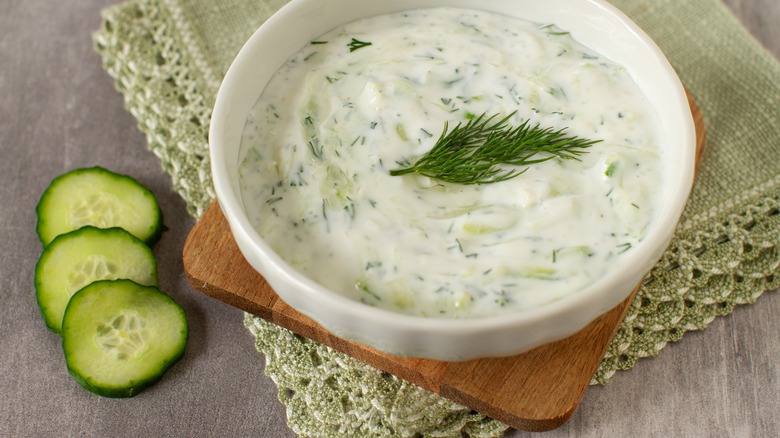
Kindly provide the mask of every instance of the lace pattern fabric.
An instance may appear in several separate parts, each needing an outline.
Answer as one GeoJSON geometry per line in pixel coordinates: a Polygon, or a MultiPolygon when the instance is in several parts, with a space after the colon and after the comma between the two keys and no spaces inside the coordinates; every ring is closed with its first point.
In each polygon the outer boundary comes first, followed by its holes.
{"type": "MultiPolygon", "coordinates": [[[[703,108],[709,136],[706,157],[686,212],[667,251],[646,279],[591,383],[605,384],[616,370],[631,369],[639,358],[657,355],[666,344],[681,339],[686,331],[703,329],[716,317],[730,314],[736,305],[753,303],[763,292],[780,288],[780,154],[776,146],[780,143],[776,108],[780,105],[780,65],[752,41],[717,0],[655,0],[647,2],[616,0],[616,4],[655,37],[703,108]],[[697,46],[678,32],[677,22],[686,22],[685,32],[696,34],[697,46]],[[729,79],[729,93],[723,93],[723,81],[729,79]]],[[[193,216],[199,217],[215,196],[211,183],[207,137],[210,114],[219,81],[233,56],[256,26],[287,1],[230,2],[220,9],[212,1],[132,0],[104,11],[103,25],[94,35],[95,46],[140,129],[193,216]]],[[[289,426],[302,436],[342,436],[347,431],[364,435],[381,436],[487,437],[501,435],[508,426],[258,318],[247,314],[243,322],[255,337],[257,350],[266,355],[266,372],[279,387],[279,400],[286,406],[289,426]]]]}
{"type": "Polygon", "coordinates": [[[126,107],[137,120],[139,129],[146,134],[149,149],[159,158],[165,172],[171,176],[174,188],[184,199],[191,215],[199,217],[215,197],[208,158],[208,126],[219,81],[213,78],[212,70],[196,59],[198,52],[186,37],[177,37],[174,15],[160,3],[153,1],[132,1],[104,11],[103,27],[93,35],[95,49],[102,55],[104,68],[115,80],[115,86],[124,97],[126,107]]]}

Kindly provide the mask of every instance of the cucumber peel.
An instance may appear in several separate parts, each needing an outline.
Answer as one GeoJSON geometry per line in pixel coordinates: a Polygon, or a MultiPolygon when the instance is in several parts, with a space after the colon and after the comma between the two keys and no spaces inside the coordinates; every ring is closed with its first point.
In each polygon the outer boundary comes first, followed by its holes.
{"type": "Polygon", "coordinates": [[[77,291],[70,300],[65,311],[62,324],[62,345],[69,372],[82,387],[96,394],[107,397],[131,397],[158,381],[170,367],[183,357],[188,337],[188,327],[184,311],[174,300],[154,286],[145,286],[126,279],[96,281],[77,291]]]}
{"type": "Polygon", "coordinates": [[[157,201],[152,192],[132,177],[112,172],[104,168],[98,166],[89,168],[76,169],[56,177],[43,193],[36,207],[38,220],[36,230],[40,240],[45,247],[57,236],[90,225],[100,228],[121,227],[148,244],[155,242],[162,232],[162,215],[157,201]]]}
{"type": "Polygon", "coordinates": [[[158,239],[162,230],[161,210],[153,194],[133,178],[97,167],[70,171],[54,179],[42,195],[36,208],[38,218],[36,230],[44,248],[36,266],[34,282],[37,302],[47,327],[62,336],[62,345],[69,372],[83,388],[106,397],[131,397],[158,381],[167,370],[183,356],[189,334],[184,310],[172,299],[157,288],[157,264],[149,245],[158,239]]]}

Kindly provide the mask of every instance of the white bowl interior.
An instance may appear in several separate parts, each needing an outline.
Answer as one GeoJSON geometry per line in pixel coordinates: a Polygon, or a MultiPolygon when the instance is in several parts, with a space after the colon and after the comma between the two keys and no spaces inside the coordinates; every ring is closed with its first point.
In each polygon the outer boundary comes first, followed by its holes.
{"type": "Polygon", "coordinates": [[[600,0],[551,0],[544,2],[529,0],[422,0],[378,1],[335,0],[327,2],[316,0],[293,0],[265,23],[243,47],[228,72],[219,91],[210,127],[210,141],[213,178],[218,199],[243,254],[286,302],[340,336],[370,345],[390,353],[450,360],[515,354],[574,333],[627,297],[666,247],[685,204],[693,179],[695,133],[685,93],[674,71],[656,45],[618,10],[600,0]],[[583,290],[546,306],[517,314],[470,320],[429,319],[397,314],[352,301],[305,278],[272,251],[253,228],[244,212],[239,188],[238,173],[241,134],[247,115],[261,94],[265,84],[287,59],[310,41],[337,26],[361,18],[403,10],[439,6],[448,6],[487,10],[541,23],[553,23],[570,32],[575,39],[625,67],[656,109],[661,122],[666,148],[663,154],[663,166],[668,170],[662,196],[664,206],[642,243],[624,259],[623,267],[583,290]]]}

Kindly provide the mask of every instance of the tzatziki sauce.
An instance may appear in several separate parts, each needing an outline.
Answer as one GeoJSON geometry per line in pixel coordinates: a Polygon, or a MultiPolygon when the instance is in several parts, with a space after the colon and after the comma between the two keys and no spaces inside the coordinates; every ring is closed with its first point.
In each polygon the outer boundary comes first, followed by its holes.
{"type": "Polygon", "coordinates": [[[333,291],[370,305],[412,315],[440,318],[478,318],[535,308],[575,293],[619,267],[626,256],[641,241],[661,204],[656,195],[663,182],[657,115],[625,69],[578,43],[564,30],[550,23],[533,23],[493,13],[455,8],[437,8],[407,11],[360,20],[332,30],[303,47],[271,79],[249,116],[242,134],[239,179],[243,203],[252,224],[270,247],[294,268],[333,291]],[[447,122],[450,128],[482,114],[504,116],[514,113],[509,123],[515,127],[525,120],[599,142],[576,160],[552,160],[528,166],[524,173],[507,181],[477,185],[450,184],[418,175],[391,176],[388,172],[414,161],[433,147],[447,122]]]}

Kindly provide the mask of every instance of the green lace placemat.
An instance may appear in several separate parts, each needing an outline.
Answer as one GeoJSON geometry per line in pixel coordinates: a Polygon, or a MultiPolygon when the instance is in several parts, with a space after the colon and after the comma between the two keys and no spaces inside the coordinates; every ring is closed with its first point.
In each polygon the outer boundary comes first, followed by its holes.
{"type": "MultiPolygon", "coordinates": [[[[679,340],[686,331],[704,329],[715,317],[729,314],[737,304],[753,303],[763,292],[780,287],[780,86],[780,65],[749,36],[718,0],[617,0],[613,1],[651,35],[662,48],[702,108],[708,130],[707,149],[695,187],[673,241],[641,289],[591,383],[605,383],[615,371],[632,368],[638,358],[656,355],[668,342],[679,340]]],[[[149,149],[156,154],[193,215],[198,218],[214,197],[209,168],[207,134],[211,108],[222,76],[245,40],[271,14],[287,1],[132,0],[105,10],[103,25],[94,35],[95,47],[148,141],[149,149]]],[[[304,436],[340,436],[348,433],[377,436],[498,436],[507,426],[248,314],[243,323],[255,336],[257,349],[266,356],[266,372],[279,387],[279,399],[286,406],[289,426],[304,436]]]]}

